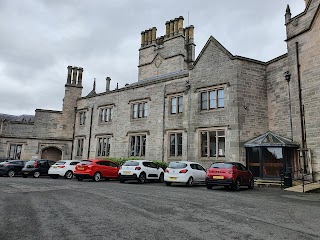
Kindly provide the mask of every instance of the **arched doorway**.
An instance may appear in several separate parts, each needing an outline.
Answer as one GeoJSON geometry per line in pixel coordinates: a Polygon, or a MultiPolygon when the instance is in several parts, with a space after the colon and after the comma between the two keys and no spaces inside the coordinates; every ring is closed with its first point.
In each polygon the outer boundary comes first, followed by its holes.
{"type": "Polygon", "coordinates": [[[46,159],[56,161],[61,160],[62,156],[62,151],[59,149],[55,147],[48,147],[43,150],[41,155],[41,159],[46,159]]]}

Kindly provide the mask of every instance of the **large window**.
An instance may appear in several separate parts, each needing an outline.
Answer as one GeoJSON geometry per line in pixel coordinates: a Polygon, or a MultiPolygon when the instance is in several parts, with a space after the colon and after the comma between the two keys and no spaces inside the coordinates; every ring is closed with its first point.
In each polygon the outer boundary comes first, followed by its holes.
{"type": "Polygon", "coordinates": [[[182,113],[183,111],[183,96],[175,96],[177,97],[172,97],[171,100],[171,114],[175,114],[182,113]]]}
{"type": "Polygon", "coordinates": [[[182,156],[182,133],[169,133],[170,147],[170,157],[175,157],[182,156]]]}
{"type": "Polygon", "coordinates": [[[98,144],[97,155],[98,157],[102,157],[109,156],[110,154],[110,137],[99,137],[98,140],[98,144]]]}
{"type": "Polygon", "coordinates": [[[10,144],[9,149],[9,158],[14,159],[20,159],[21,157],[22,148],[22,144],[10,144]]]}
{"type": "Polygon", "coordinates": [[[112,115],[113,109],[112,107],[109,107],[105,108],[100,108],[99,115],[99,122],[102,123],[111,122],[112,120],[112,115]]]}
{"type": "Polygon", "coordinates": [[[132,106],[132,115],[133,119],[142,118],[146,118],[148,117],[149,107],[149,106],[148,102],[140,102],[138,103],[133,103],[132,106]]]}
{"type": "Polygon", "coordinates": [[[82,111],[84,112],[80,112],[79,115],[79,125],[85,125],[86,113],[87,112],[82,111]]]}
{"type": "Polygon", "coordinates": [[[225,131],[223,130],[209,130],[205,131],[200,131],[201,152],[201,157],[221,157],[225,156],[225,131]]]}
{"type": "Polygon", "coordinates": [[[214,90],[210,90],[203,92],[201,92],[201,110],[210,110],[220,108],[224,108],[224,89],[216,89],[214,90]]]}
{"type": "Polygon", "coordinates": [[[141,156],[145,156],[146,148],[146,135],[133,135],[131,136],[130,137],[130,156],[136,156],[140,157],[141,156]]]}
{"type": "Polygon", "coordinates": [[[83,138],[78,138],[77,141],[77,145],[76,156],[83,156],[83,152],[84,140],[83,138]]]}

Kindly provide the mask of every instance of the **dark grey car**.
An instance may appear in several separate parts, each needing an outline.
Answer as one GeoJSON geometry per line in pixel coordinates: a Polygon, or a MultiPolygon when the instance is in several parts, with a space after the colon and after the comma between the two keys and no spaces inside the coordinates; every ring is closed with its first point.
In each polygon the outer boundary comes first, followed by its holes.
{"type": "Polygon", "coordinates": [[[48,171],[51,165],[53,165],[55,162],[51,160],[41,159],[39,160],[31,160],[26,163],[24,168],[22,170],[22,177],[27,178],[25,177],[32,176],[35,178],[37,178],[41,176],[42,175],[48,175],[48,171]]]}

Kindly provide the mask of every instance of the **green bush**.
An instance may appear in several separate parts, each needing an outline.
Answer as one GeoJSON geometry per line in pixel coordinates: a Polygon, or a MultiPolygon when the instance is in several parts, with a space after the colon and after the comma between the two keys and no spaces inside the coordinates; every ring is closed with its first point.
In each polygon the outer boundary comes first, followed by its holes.
{"type": "Polygon", "coordinates": [[[153,161],[157,166],[162,168],[164,171],[168,166],[169,165],[165,162],[159,161],[153,161]]]}

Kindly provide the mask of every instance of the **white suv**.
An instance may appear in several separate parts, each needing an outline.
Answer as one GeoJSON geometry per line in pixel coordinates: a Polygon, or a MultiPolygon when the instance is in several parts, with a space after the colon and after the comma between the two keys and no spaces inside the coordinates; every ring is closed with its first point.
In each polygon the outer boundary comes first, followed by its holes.
{"type": "Polygon", "coordinates": [[[71,179],[73,176],[73,174],[75,167],[81,161],[75,160],[60,160],[51,166],[48,172],[48,174],[51,178],[55,179],[59,177],[60,176],[64,177],[67,179],[71,179]]]}
{"type": "Polygon", "coordinates": [[[152,161],[144,160],[128,160],[130,161],[126,161],[120,169],[118,173],[120,183],[124,183],[127,180],[136,180],[140,183],[144,183],[147,180],[158,180],[159,182],[163,182],[164,174],[164,173],[163,169],[159,167],[154,163],[152,161]]]}

